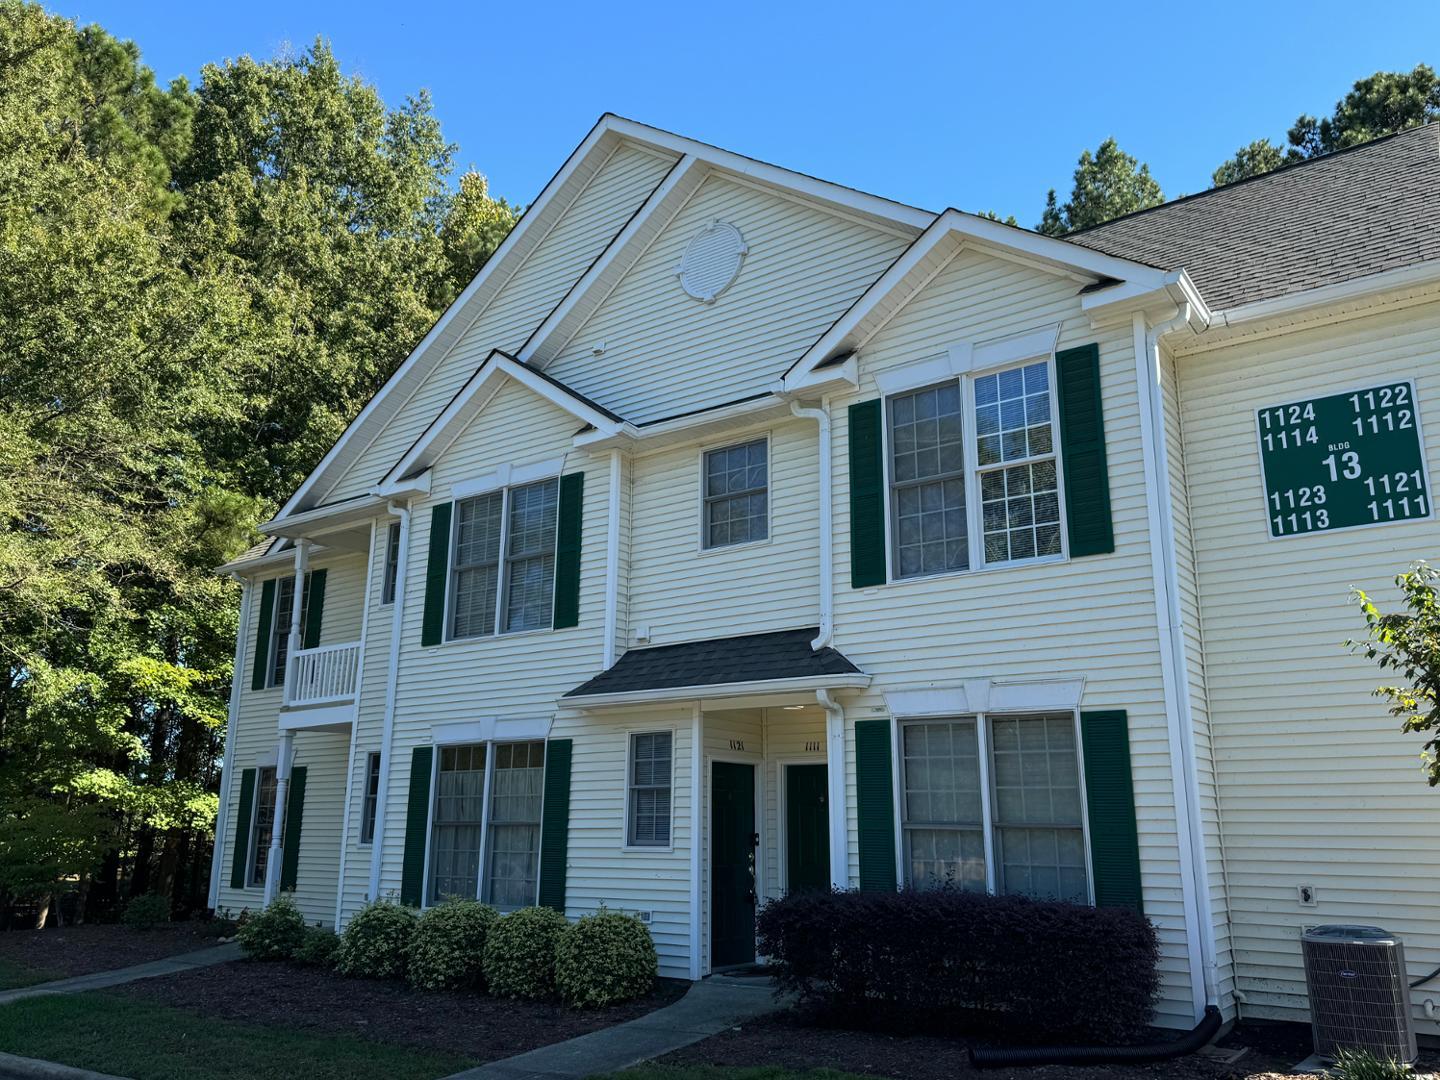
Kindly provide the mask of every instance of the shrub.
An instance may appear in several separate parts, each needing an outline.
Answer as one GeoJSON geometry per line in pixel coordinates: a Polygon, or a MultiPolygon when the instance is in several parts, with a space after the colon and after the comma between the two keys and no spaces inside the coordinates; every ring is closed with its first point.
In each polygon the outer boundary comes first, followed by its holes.
{"type": "Polygon", "coordinates": [[[553,996],[555,989],[555,950],[559,936],[569,925],[564,916],[551,908],[533,907],[515,911],[499,918],[490,930],[484,953],[484,973],[491,992],[500,996],[537,1000],[553,996]]]}
{"type": "Polygon", "coordinates": [[[555,973],[556,987],[562,1000],[575,1007],[601,1007],[642,996],[652,990],[658,971],[657,955],[648,927],[636,917],[603,910],[583,918],[561,931],[555,950],[555,973]]]}
{"type": "Polygon", "coordinates": [[[760,911],[757,930],[760,952],[773,960],[778,987],[843,1020],[897,1028],[957,1030],[1014,1041],[1121,1044],[1144,1034],[1158,985],[1158,946],[1153,926],[1135,911],[964,892],[945,888],[881,893],[802,893],[771,902],[760,911]]]}
{"type": "Polygon", "coordinates": [[[259,913],[250,913],[241,923],[237,931],[237,937],[242,948],[251,958],[259,960],[282,960],[291,958],[300,947],[306,934],[306,927],[301,914],[289,895],[280,895],[259,913]]]}
{"type": "Polygon", "coordinates": [[[482,986],[485,943],[490,929],[500,915],[494,908],[474,900],[455,899],[440,904],[421,914],[409,943],[407,977],[411,985],[425,990],[435,990],[482,986]]]}
{"type": "Polygon", "coordinates": [[[403,977],[405,969],[406,952],[418,918],[414,909],[384,900],[377,900],[365,906],[351,920],[342,933],[335,960],[336,971],[354,977],[382,979],[403,977]]]}
{"type": "Polygon", "coordinates": [[[1409,1066],[1391,1058],[1381,1058],[1368,1051],[1345,1049],[1337,1053],[1334,1067],[1329,1074],[1335,1080],[1410,1080],[1414,1075],[1409,1066]]]}
{"type": "Polygon", "coordinates": [[[122,917],[122,923],[131,928],[145,930],[156,928],[169,922],[171,915],[170,898],[154,893],[140,895],[129,900],[125,907],[122,917]]]}
{"type": "Polygon", "coordinates": [[[327,968],[333,967],[340,940],[338,936],[328,928],[319,925],[305,929],[302,939],[292,958],[295,963],[304,966],[327,968]]]}

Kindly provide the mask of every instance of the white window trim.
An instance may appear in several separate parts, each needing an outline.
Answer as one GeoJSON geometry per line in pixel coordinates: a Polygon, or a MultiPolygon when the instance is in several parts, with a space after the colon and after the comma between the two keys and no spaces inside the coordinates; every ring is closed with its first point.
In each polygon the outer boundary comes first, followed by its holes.
{"type": "Polygon", "coordinates": [[[278,766],[275,761],[256,763],[255,791],[253,796],[247,839],[248,848],[246,856],[245,879],[244,889],[264,889],[264,881],[256,885],[253,880],[258,850],[258,820],[260,805],[261,773],[267,769],[278,773],[278,766]]]}
{"type": "Polygon", "coordinates": [[[900,365],[878,372],[875,377],[877,386],[885,397],[923,388],[950,378],[972,373],[979,374],[1054,356],[1061,324],[1055,323],[1033,330],[977,343],[965,341],[950,344],[943,355],[900,365]]]}
{"type": "Polygon", "coordinates": [[[622,831],[620,851],[632,853],[672,853],[675,847],[675,824],[676,762],[678,751],[677,729],[669,724],[628,728],[623,732],[625,761],[624,783],[621,816],[622,831]],[[671,773],[669,809],[669,843],[665,845],[639,845],[631,843],[631,795],[634,765],[633,740],[636,735],[659,734],[669,732],[671,739],[671,773]]]}
{"type": "Polygon", "coordinates": [[[379,800],[378,783],[375,797],[374,814],[371,820],[371,834],[369,839],[365,839],[366,823],[368,818],[367,809],[370,799],[369,784],[372,760],[376,765],[377,780],[383,765],[383,754],[379,751],[367,751],[365,756],[364,777],[364,786],[362,790],[359,838],[357,842],[366,847],[373,845],[374,839],[375,825],[379,817],[379,800]]]}
{"type": "MultiPolygon", "coordinates": [[[[1032,356],[953,373],[946,362],[949,374],[900,389],[886,391],[881,398],[883,460],[886,587],[1037,565],[1063,564],[1070,561],[1063,456],[1061,452],[1055,358],[1053,352],[1045,356],[1032,356]],[[1042,359],[1047,363],[1051,417],[1053,457],[1055,464],[1059,515],[1060,549],[1059,554],[992,562],[983,560],[983,514],[980,498],[980,472],[975,416],[974,381],[980,377],[1032,364],[1042,359]],[[962,436],[964,442],[967,542],[970,565],[966,568],[898,577],[895,566],[896,546],[893,498],[891,398],[952,381],[958,379],[961,393],[962,436]]],[[[1019,461],[984,467],[984,471],[1033,462],[1038,459],[1028,457],[1019,461]]],[[[905,370],[917,369],[924,365],[913,365],[905,370]]]]}
{"type": "Polygon", "coordinates": [[[773,472],[772,467],[773,442],[770,429],[761,432],[743,435],[729,441],[704,445],[700,448],[697,461],[697,506],[698,534],[696,553],[704,557],[765,546],[771,543],[774,532],[773,472]],[[762,440],[766,447],[765,481],[766,519],[766,535],[759,539],[717,546],[707,546],[706,489],[706,455],[712,452],[745,446],[762,440]]]}
{"type": "MultiPolygon", "coordinates": [[[[506,610],[507,554],[511,492],[515,488],[551,480],[557,483],[557,495],[555,548],[552,557],[558,552],[559,530],[559,486],[564,459],[556,459],[534,465],[537,471],[543,467],[545,471],[533,476],[528,476],[528,469],[515,469],[505,466],[491,477],[503,475],[512,478],[512,482],[472,490],[452,500],[443,631],[440,646],[553,632],[555,595],[552,577],[551,625],[520,630],[507,631],[502,629],[506,610]],[[454,636],[451,616],[454,602],[459,521],[458,504],[465,499],[491,494],[501,492],[501,521],[497,565],[497,593],[493,627],[491,633],[454,636]],[[515,476],[523,474],[525,478],[514,480],[515,476]]],[[[452,486],[452,493],[471,484],[489,484],[490,477],[483,477],[478,480],[452,486]]]]}
{"type": "Polygon", "coordinates": [[[986,864],[986,893],[997,896],[998,870],[995,858],[994,834],[997,827],[993,811],[993,770],[990,755],[990,720],[1069,715],[1073,721],[1078,790],[1080,802],[1080,826],[1086,873],[1086,903],[1093,907],[1095,903],[1095,889],[1080,712],[1078,708],[1006,708],[1002,707],[940,714],[894,716],[891,727],[892,743],[892,784],[894,809],[897,882],[909,884],[905,840],[905,800],[901,729],[907,723],[973,719],[976,724],[982,808],[982,831],[986,864]]]}

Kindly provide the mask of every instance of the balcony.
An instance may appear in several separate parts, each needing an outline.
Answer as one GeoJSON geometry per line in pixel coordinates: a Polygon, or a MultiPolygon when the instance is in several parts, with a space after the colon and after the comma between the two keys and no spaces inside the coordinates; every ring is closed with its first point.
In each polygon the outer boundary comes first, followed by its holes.
{"type": "Polygon", "coordinates": [[[291,655],[284,685],[284,708],[291,709],[353,704],[360,667],[361,647],[359,642],[349,642],[298,650],[291,655]]]}

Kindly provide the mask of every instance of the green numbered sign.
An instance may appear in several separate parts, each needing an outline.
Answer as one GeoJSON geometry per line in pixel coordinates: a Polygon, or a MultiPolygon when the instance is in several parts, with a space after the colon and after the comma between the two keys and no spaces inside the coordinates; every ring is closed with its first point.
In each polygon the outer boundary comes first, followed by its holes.
{"type": "Polygon", "coordinates": [[[1405,381],[1259,409],[1256,414],[1270,535],[1277,538],[1432,517],[1427,473],[1418,424],[1418,409],[1413,382],[1405,381]]]}

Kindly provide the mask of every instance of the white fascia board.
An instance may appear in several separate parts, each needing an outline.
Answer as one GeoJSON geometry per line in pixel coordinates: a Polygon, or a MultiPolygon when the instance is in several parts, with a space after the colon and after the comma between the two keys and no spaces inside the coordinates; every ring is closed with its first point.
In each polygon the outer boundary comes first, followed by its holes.
{"type": "Polygon", "coordinates": [[[276,519],[286,517],[309,496],[357,433],[366,427],[370,417],[376,413],[388,397],[398,392],[419,360],[449,334],[454,324],[468,325],[478,312],[470,312],[475,297],[494,277],[509,269],[515,252],[541,217],[541,212],[592,154],[611,129],[603,118],[591,130],[533,202],[528,207],[500,245],[407,357],[370,400],[282,508],[276,519]]]}
{"type": "Polygon", "coordinates": [[[369,519],[384,511],[386,499],[378,494],[370,493],[362,497],[320,507],[265,522],[258,527],[260,532],[267,535],[294,538],[313,535],[331,528],[343,527],[369,519]]]}
{"type": "Polygon", "coordinates": [[[510,378],[600,432],[612,435],[620,431],[624,423],[604,414],[503,352],[494,349],[478,370],[408,451],[390,470],[382,483],[387,484],[433,462],[433,456],[443,451],[494,397],[493,392],[482,397],[486,388],[497,387],[500,380],[510,378]]]}
{"type": "Polygon", "coordinates": [[[616,447],[638,452],[661,448],[672,443],[681,443],[704,437],[707,429],[725,429],[751,420],[758,422],[772,415],[789,415],[788,398],[776,391],[759,397],[644,426],[624,422],[613,432],[590,430],[579,432],[571,442],[576,449],[594,450],[616,447]]]}
{"type": "Polygon", "coordinates": [[[560,704],[579,709],[594,709],[618,706],[711,700],[770,695],[778,695],[818,689],[863,689],[870,684],[871,676],[861,673],[852,674],[753,681],[722,684],[709,684],[626,692],[565,697],[560,700],[560,704]]]}
{"type": "Polygon", "coordinates": [[[355,707],[353,703],[349,703],[303,708],[280,709],[278,720],[279,731],[324,730],[333,731],[348,730],[354,721],[355,707]]]}
{"type": "Polygon", "coordinates": [[[1136,312],[1164,311],[1189,304],[1190,326],[1198,334],[1211,325],[1214,318],[1207,303],[1185,269],[1165,273],[1158,285],[1149,281],[1130,280],[1081,296],[1081,307],[1093,325],[1129,319],[1136,312]]]}

